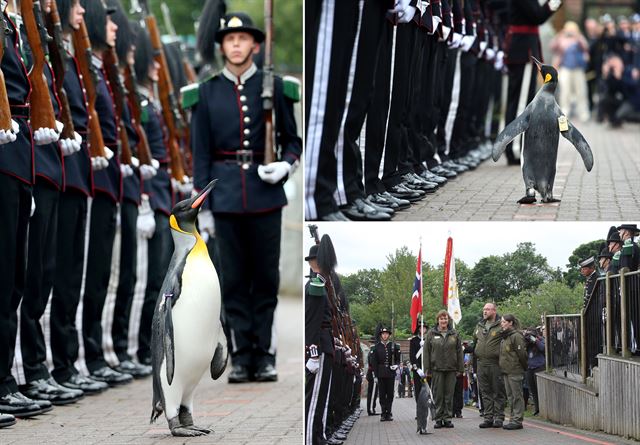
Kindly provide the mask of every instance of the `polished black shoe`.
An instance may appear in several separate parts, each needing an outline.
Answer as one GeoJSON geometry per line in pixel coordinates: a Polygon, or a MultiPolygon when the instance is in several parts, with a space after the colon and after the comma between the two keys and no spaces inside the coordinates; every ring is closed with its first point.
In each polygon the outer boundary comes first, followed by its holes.
{"type": "Polygon", "coordinates": [[[399,207],[399,205],[393,201],[385,197],[378,193],[376,194],[372,194],[367,197],[366,201],[381,207],[384,207],[396,211],[399,207]]]}
{"type": "Polygon", "coordinates": [[[261,382],[273,382],[277,381],[278,377],[277,372],[275,368],[272,364],[265,364],[260,366],[259,366],[254,376],[256,381],[261,382]]]}
{"type": "Polygon", "coordinates": [[[457,173],[454,171],[448,169],[440,165],[439,165],[429,170],[433,173],[440,176],[450,179],[457,177],[457,173]]]}
{"type": "Polygon", "coordinates": [[[19,392],[16,392],[0,397],[0,412],[11,415],[18,418],[27,418],[41,414],[45,411],[35,401],[28,398],[19,392]]]}
{"type": "Polygon", "coordinates": [[[398,184],[388,189],[388,193],[393,196],[400,199],[407,200],[410,202],[415,202],[419,201],[423,199],[424,195],[414,190],[408,189],[401,184],[398,184]]]}
{"type": "Polygon", "coordinates": [[[15,424],[16,420],[14,416],[10,414],[0,414],[0,428],[3,428],[11,426],[15,424]]]}
{"type": "Polygon", "coordinates": [[[30,382],[25,385],[20,386],[20,392],[30,399],[48,401],[55,405],[65,405],[74,403],[81,399],[84,395],[83,391],[66,388],[58,384],[51,378],[49,379],[40,379],[30,382]]]}
{"type": "Polygon", "coordinates": [[[389,192],[386,191],[377,195],[389,201],[393,204],[397,205],[397,207],[393,207],[395,211],[407,209],[411,206],[411,202],[410,201],[405,199],[401,199],[391,195],[389,192]]]}
{"type": "Polygon", "coordinates": [[[349,221],[349,219],[343,215],[340,211],[337,211],[324,216],[320,218],[320,220],[325,221],[349,221]]]}
{"type": "Polygon", "coordinates": [[[493,428],[502,428],[503,426],[503,421],[499,420],[494,420],[493,424],[493,428]]]}
{"type": "Polygon", "coordinates": [[[249,382],[249,376],[248,367],[241,365],[233,365],[230,373],[228,377],[228,383],[244,383],[249,382]]]}
{"type": "Polygon", "coordinates": [[[462,413],[457,413],[453,415],[455,416],[453,417],[458,418],[463,418],[463,417],[462,413]]]}
{"type": "Polygon", "coordinates": [[[502,427],[503,429],[508,430],[514,430],[523,429],[523,425],[518,423],[510,422],[502,427]]]}
{"type": "Polygon", "coordinates": [[[387,213],[375,209],[369,205],[362,199],[355,199],[353,203],[341,208],[341,210],[346,217],[352,220],[361,221],[387,221],[391,219],[391,216],[387,213]]]}
{"type": "Polygon", "coordinates": [[[129,383],[133,381],[133,377],[127,373],[122,373],[115,370],[107,366],[105,366],[91,373],[90,376],[93,380],[95,380],[107,383],[110,386],[115,386],[129,383]]]}
{"type": "Polygon", "coordinates": [[[132,375],[135,378],[143,378],[149,376],[152,372],[152,366],[137,364],[130,360],[125,360],[120,362],[120,364],[114,368],[118,372],[132,375]]]}
{"type": "Polygon", "coordinates": [[[392,216],[395,212],[393,208],[387,206],[383,206],[373,203],[369,198],[365,198],[364,201],[365,203],[377,211],[386,213],[392,216]]]}
{"type": "Polygon", "coordinates": [[[434,427],[435,429],[439,429],[444,427],[444,425],[442,421],[438,420],[437,422],[436,420],[434,427]]]}
{"type": "Polygon", "coordinates": [[[433,182],[439,185],[443,185],[447,183],[448,182],[447,178],[439,175],[437,175],[428,170],[423,171],[425,172],[420,173],[420,177],[430,182],[433,182]]]}
{"type": "Polygon", "coordinates": [[[486,428],[492,428],[494,424],[495,423],[491,420],[484,420],[479,426],[479,428],[485,429],[486,428]]]}
{"type": "Polygon", "coordinates": [[[447,428],[454,428],[454,426],[452,422],[450,421],[445,421],[444,423],[444,427],[447,428]]]}
{"type": "Polygon", "coordinates": [[[343,443],[344,442],[333,438],[331,438],[326,441],[326,444],[329,445],[342,445],[343,443]]]}
{"type": "Polygon", "coordinates": [[[78,374],[74,374],[67,381],[59,383],[61,386],[72,389],[81,390],[87,395],[92,395],[100,393],[108,389],[109,385],[106,383],[101,381],[97,381],[84,376],[78,374]]]}
{"type": "Polygon", "coordinates": [[[338,432],[337,432],[333,434],[332,438],[333,438],[337,440],[342,441],[346,440],[347,436],[338,432]]]}

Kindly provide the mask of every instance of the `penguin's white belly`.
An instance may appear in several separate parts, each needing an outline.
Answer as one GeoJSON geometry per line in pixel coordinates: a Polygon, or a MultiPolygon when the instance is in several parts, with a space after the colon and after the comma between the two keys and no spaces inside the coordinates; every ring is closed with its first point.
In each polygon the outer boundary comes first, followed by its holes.
{"type": "Polygon", "coordinates": [[[221,297],[217,274],[208,256],[191,252],[187,258],[182,277],[182,284],[180,297],[172,309],[174,344],[175,370],[172,385],[168,385],[165,372],[166,360],[163,364],[163,371],[161,377],[165,399],[181,400],[183,395],[189,396],[202,377],[210,368],[210,364],[219,340],[219,335],[223,335],[220,325],[221,297]]]}

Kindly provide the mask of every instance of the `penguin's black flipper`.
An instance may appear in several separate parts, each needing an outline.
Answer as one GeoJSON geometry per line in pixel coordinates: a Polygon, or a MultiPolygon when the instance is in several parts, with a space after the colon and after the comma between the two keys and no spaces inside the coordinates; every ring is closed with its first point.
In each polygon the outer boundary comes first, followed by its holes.
{"type": "Polygon", "coordinates": [[[166,366],[166,372],[168,384],[171,386],[174,375],[175,364],[174,351],[174,338],[172,318],[172,294],[165,294],[164,315],[164,333],[163,342],[166,366]]]}
{"type": "Polygon", "coordinates": [[[569,131],[561,131],[562,136],[570,142],[577,150],[581,156],[583,160],[585,167],[587,171],[591,171],[594,161],[592,152],[589,145],[581,133],[568,121],[569,131]]]}
{"type": "Polygon", "coordinates": [[[519,135],[527,130],[529,126],[530,116],[529,106],[527,107],[523,113],[506,126],[503,130],[497,137],[492,150],[492,157],[494,161],[498,160],[506,148],[509,143],[519,135]]]}
{"type": "Polygon", "coordinates": [[[223,373],[226,368],[227,363],[228,359],[228,353],[225,334],[221,324],[219,332],[221,336],[220,340],[217,345],[215,352],[210,365],[210,370],[211,376],[213,380],[217,380],[223,373]]]}

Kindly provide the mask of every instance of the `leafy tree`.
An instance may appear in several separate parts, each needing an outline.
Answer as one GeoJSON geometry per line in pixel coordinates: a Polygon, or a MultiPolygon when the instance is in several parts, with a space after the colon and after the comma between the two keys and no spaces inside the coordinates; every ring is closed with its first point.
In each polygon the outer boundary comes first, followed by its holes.
{"type": "Polygon", "coordinates": [[[595,240],[578,246],[572,253],[568,260],[567,271],[564,275],[564,282],[571,287],[575,286],[579,283],[584,283],[585,278],[580,275],[580,269],[578,265],[579,261],[590,256],[598,256],[605,244],[605,240],[595,240]]]}
{"type": "Polygon", "coordinates": [[[369,304],[380,295],[382,294],[381,275],[383,274],[377,269],[362,269],[353,274],[340,277],[345,294],[349,297],[349,302],[356,303],[369,304]]]}

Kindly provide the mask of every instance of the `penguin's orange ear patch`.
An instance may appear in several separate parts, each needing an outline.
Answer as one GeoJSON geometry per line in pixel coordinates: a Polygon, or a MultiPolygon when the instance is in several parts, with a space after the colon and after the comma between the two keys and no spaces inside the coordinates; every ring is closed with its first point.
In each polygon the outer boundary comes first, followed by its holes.
{"type": "Polygon", "coordinates": [[[552,80],[552,78],[551,74],[547,73],[544,80],[544,83],[546,83],[552,80]]]}

